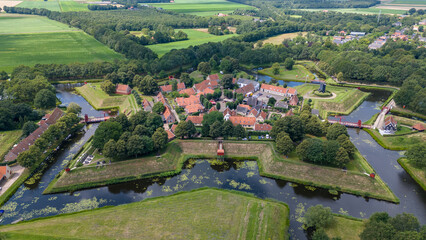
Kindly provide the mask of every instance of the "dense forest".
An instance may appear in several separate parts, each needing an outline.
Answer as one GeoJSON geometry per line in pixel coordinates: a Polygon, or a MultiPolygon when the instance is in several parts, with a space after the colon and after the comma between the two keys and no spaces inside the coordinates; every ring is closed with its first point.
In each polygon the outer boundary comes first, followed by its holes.
{"type": "Polygon", "coordinates": [[[251,5],[259,7],[263,7],[266,5],[270,5],[277,8],[292,8],[296,9],[298,8],[302,9],[315,8],[367,8],[376,5],[381,2],[377,0],[349,0],[345,1],[325,0],[320,1],[304,0],[291,0],[287,1],[275,0],[265,0],[261,1],[249,0],[231,0],[229,1],[245,4],[251,5]]]}

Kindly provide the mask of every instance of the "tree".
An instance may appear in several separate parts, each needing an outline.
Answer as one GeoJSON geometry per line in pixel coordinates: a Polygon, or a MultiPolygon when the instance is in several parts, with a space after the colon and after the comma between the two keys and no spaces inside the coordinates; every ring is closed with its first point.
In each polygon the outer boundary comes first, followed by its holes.
{"type": "Polygon", "coordinates": [[[116,159],[119,160],[124,160],[125,157],[126,159],[127,154],[127,150],[126,141],[125,141],[122,139],[121,139],[116,142],[115,151],[116,149],[116,159]]]}
{"type": "Polygon", "coordinates": [[[318,229],[314,232],[312,236],[312,240],[330,240],[330,239],[323,228],[320,228],[318,229]]]}
{"type": "Polygon", "coordinates": [[[141,80],[139,86],[138,84],[138,89],[145,94],[150,95],[154,94],[158,89],[158,85],[156,81],[149,75],[147,75],[141,80]]]}
{"type": "Polygon", "coordinates": [[[361,240],[368,240],[387,239],[392,239],[396,232],[392,225],[390,223],[380,222],[376,222],[368,221],[365,225],[365,227],[363,231],[360,235],[361,240]]]}
{"type": "Polygon", "coordinates": [[[224,122],[222,127],[223,137],[226,139],[231,136],[233,136],[234,130],[234,126],[232,122],[228,120],[224,122]]]}
{"type": "Polygon", "coordinates": [[[246,138],[247,134],[245,128],[239,124],[234,127],[234,131],[233,136],[237,138],[237,139],[246,138]]]}
{"type": "Polygon", "coordinates": [[[153,107],[152,110],[154,112],[161,115],[165,111],[165,107],[162,102],[156,102],[153,107]]]}
{"type": "Polygon", "coordinates": [[[336,78],[340,81],[343,81],[344,79],[343,73],[341,72],[339,72],[336,77],[338,77],[336,78]]]}
{"type": "MultiPolygon", "coordinates": [[[[325,132],[325,130],[318,117],[312,114],[305,126],[305,130],[307,134],[308,133],[317,136],[322,136],[325,132]]],[[[302,119],[302,117],[305,113],[304,112],[301,116],[302,119]]]]}
{"type": "Polygon", "coordinates": [[[328,140],[336,140],[339,136],[343,134],[347,136],[349,136],[347,132],[347,130],[345,126],[338,123],[334,123],[327,129],[327,133],[326,136],[328,140]]]}
{"type": "Polygon", "coordinates": [[[277,150],[287,156],[289,153],[293,151],[295,147],[294,146],[293,142],[287,133],[283,132],[279,133],[276,139],[275,138],[277,150]]]}
{"type": "Polygon", "coordinates": [[[42,89],[35,95],[34,102],[34,106],[38,108],[47,109],[52,108],[56,106],[56,98],[55,94],[51,91],[47,89],[42,89]]]}
{"type": "Polygon", "coordinates": [[[29,121],[25,123],[22,128],[23,134],[24,136],[28,136],[29,135],[33,132],[39,127],[36,123],[32,121],[29,121]]]}
{"type": "Polygon", "coordinates": [[[3,70],[3,71],[0,72],[0,80],[7,80],[9,77],[7,73],[3,70]]]}
{"type": "Polygon", "coordinates": [[[341,146],[336,154],[336,160],[337,166],[343,166],[349,162],[349,156],[346,150],[342,147],[341,146]]]}
{"type": "Polygon", "coordinates": [[[272,66],[273,73],[274,75],[278,75],[280,72],[280,64],[278,63],[274,63],[272,66]]]}
{"type": "Polygon", "coordinates": [[[116,141],[112,139],[110,139],[104,146],[102,151],[103,155],[104,156],[108,158],[115,158],[116,156],[116,141]]]}
{"type": "Polygon", "coordinates": [[[390,219],[389,223],[398,231],[400,232],[411,231],[417,231],[420,229],[420,225],[418,220],[413,214],[403,213],[395,216],[394,218],[390,219]]]}
{"type": "Polygon", "coordinates": [[[313,206],[309,207],[305,214],[304,219],[304,224],[308,227],[314,227],[317,229],[326,227],[333,223],[333,215],[331,209],[328,207],[324,207],[321,205],[315,205],[317,206],[313,206]]]}
{"type": "Polygon", "coordinates": [[[289,70],[292,70],[293,66],[295,63],[293,59],[294,58],[289,58],[291,57],[287,58],[286,58],[284,62],[284,67],[289,70]]]}
{"type": "Polygon", "coordinates": [[[231,73],[239,68],[239,63],[237,59],[232,58],[228,56],[229,57],[226,57],[221,60],[220,67],[221,70],[226,73],[231,73]]]}
{"type": "Polygon", "coordinates": [[[408,160],[415,166],[421,169],[426,167],[426,144],[425,142],[421,142],[423,143],[414,146],[409,149],[405,154],[408,160]]]}
{"type": "Polygon", "coordinates": [[[184,82],[186,87],[192,87],[193,83],[193,79],[191,78],[190,77],[188,73],[182,73],[180,78],[182,82],[184,82]]]}
{"type": "Polygon", "coordinates": [[[408,10],[408,12],[410,15],[414,15],[412,14],[416,13],[416,9],[414,8],[412,8],[408,10]]]}
{"type": "Polygon", "coordinates": [[[141,136],[137,135],[134,135],[130,137],[126,145],[126,147],[128,155],[137,157],[138,155],[142,155],[144,152],[144,143],[141,136]]]}
{"type": "Polygon", "coordinates": [[[31,146],[28,150],[23,152],[19,154],[17,158],[17,162],[22,166],[26,168],[29,168],[33,166],[37,161],[41,155],[41,151],[35,146],[31,146]]]}
{"type": "Polygon", "coordinates": [[[202,74],[206,75],[210,73],[211,71],[211,67],[209,63],[207,62],[200,62],[198,65],[198,66],[197,70],[201,72],[202,74]]]}
{"type": "Polygon", "coordinates": [[[162,127],[163,125],[163,121],[160,115],[159,115],[155,113],[149,113],[146,121],[145,125],[152,130],[151,132],[153,133],[158,127],[162,127]]]}
{"type": "Polygon", "coordinates": [[[119,139],[121,134],[122,134],[122,126],[117,122],[107,121],[105,122],[101,122],[98,128],[97,128],[93,137],[93,141],[92,145],[96,148],[102,149],[104,146],[106,142],[107,142],[111,139],[117,140],[119,139]]]}
{"type": "Polygon", "coordinates": [[[130,128],[131,124],[129,120],[125,114],[124,113],[120,113],[116,118],[112,119],[113,120],[119,123],[122,127],[123,131],[127,131],[130,128]]]}
{"type": "Polygon", "coordinates": [[[138,125],[142,125],[146,123],[148,115],[148,112],[142,111],[138,111],[129,118],[129,121],[131,125],[131,131],[138,125]]]}
{"type": "Polygon", "coordinates": [[[306,139],[304,140],[297,146],[296,151],[301,160],[304,161],[313,163],[318,164],[322,164],[324,159],[324,155],[323,146],[322,140],[314,138],[309,138],[311,139],[306,139]]]}
{"type": "Polygon", "coordinates": [[[147,127],[144,125],[137,125],[134,130],[132,134],[132,135],[147,136],[151,136],[151,129],[147,127]]]}
{"type": "Polygon", "coordinates": [[[342,147],[345,149],[349,157],[353,156],[353,153],[354,155],[356,149],[354,144],[352,143],[347,135],[343,134],[337,138],[337,141],[340,145],[342,147]]]}
{"type": "Polygon", "coordinates": [[[187,123],[186,121],[183,121],[179,122],[175,129],[174,133],[177,138],[182,138],[182,139],[189,134],[187,134],[187,123]]]}
{"type": "Polygon", "coordinates": [[[222,123],[219,121],[214,122],[212,125],[211,124],[209,135],[214,139],[219,137],[222,136],[223,132],[222,131],[222,123]]]}
{"type": "Polygon", "coordinates": [[[191,120],[187,120],[189,121],[186,121],[186,132],[188,137],[190,138],[197,132],[196,128],[194,124],[191,120]]]}
{"type": "Polygon", "coordinates": [[[43,150],[47,148],[49,144],[49,142],[43,137],[38,138],[34,143],[34,147],[35,146],[41,150],[43,150]]]}
{"type": "Polygon", "coordinates": [[[73,113],[77,115],[80,114],[82,109],[81,106],[76,103],[72,102],[67,106],[67,112],[69,113],[73,113]]]}
{"type": "Polygon", "coordinates": [[[201,133],[203,137],[205,137],[209,136],[210,130],[210,124],[206,123],[204,123],[203,122],[202,127],[201,133]]]}
{"type": "Polygon", "coordinates": [[[323,157],[322,162],[320,162],[318,163],[324,165],[341,167],[344,165],[340,165],[340,162],[337,162],[336,159],[337,152],[339,151],[340,147],[339,143],[337,141],[333,140],[329,141],[323,141],[323,157]]]}
{"type": "Polygon", "coordinates": [[[105,80],[101,85],[101,89],[108,94],[111,94],[115,93],[116,89],[116,86],[109,80],[105,80]]]}
{"type": "Polygon", "coordinates": [[[273,97],[270,97],[268,100],[268,104],[267,102],[268,106],[274,107],[275,104],[277,100],[273,97]]]}
{"type": "Polygon", "coordinates": [[[289,134],[289,135],[293,142],[299,141],[303,139],[304,133],[303,123],[301,120],[299,116],[290,116],[282,118],[279,119],[275,122],[270,134],[274,138],[276,138],[279,133],[283,131],[289,134]]]}
{"type": "Polygon", "coordinates": [[[164,148],[166,145],[168,141],[168,135],[166,131],[162,128],[160,127],[159,129],[158,127],[152,136],[152,140],[154,145],[154,149],[158,150],[164,148]]]}

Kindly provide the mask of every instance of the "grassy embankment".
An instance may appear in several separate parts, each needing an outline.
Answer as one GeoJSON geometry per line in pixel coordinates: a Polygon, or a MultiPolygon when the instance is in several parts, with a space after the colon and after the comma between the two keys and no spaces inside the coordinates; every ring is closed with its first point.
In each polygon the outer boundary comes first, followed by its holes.
{"type": "Polygon", "coordinates": [[[364,229],[364,221],[361,219],[356,218],[343,215],[339,215],[335,214],[334,217],[334,223],[329,226],[330,227],[325,228],[325,231],[329,238],[339,238],[347,240],[358,240],[360,239],[359,235],[361,234],[364,229]]]}
{"type": "MultiPolygon", "coordinates": [[[[375,171],[359,153],[356,154],[354,168],[350,169],[345,174],[341,169],[309,164],[293,158],[287,159],[275,152],[274,144],[270,142],[252,142],[226,141],[224,147],[227,158],[257,160],[260,174],[265,176],[338,191],[395,202],[400,202],[378,175],[374,180],[365,174],[375,171]]],[[[168,144],[160,159],[153,155],[142,158],[113,163],[103,168],[87,167],[79,168],[67,173],[61,173],[49,186],[44,193],[49,193],[69,191],[85,188],[100,186],[155,176],[167,176],[174,175],[180,172],[183,164],[186,160],[193,158],[216,158],[217,142],[205,140],[176,140],[168,144]]]]}
{"type": "Polygon", "coordinates": [[[9,72],[18,65],[28,65],[58,63],[90,62],[97,61],[112,61],[115,59],[123,59],[123,56],[115,52],[82,31],[74,28],[70,28],[66,25],[43,17],[30,15],[26,16],[21,15],[15,16],[11,16],[11,14],[0,14],[0,46],[3,46],[0,50],[0,69],[9,72]]]}
{"type": "Polygon", "coordinates": [[[288,239],[289,217],[289,209],[286,204],[275,201],[256,198],[251,195],[232,191],[205,188],[187,192],[183,192],[169,196],[153,198],[138,202],[112,207],[106,207],[98,209],[43,218],[1,227],[0,232],[4,232],[14,239],[50,239],[54,238],[91,239],[169,239],[173,238],[180,239],[288,239]]]}
{"type": "Polygon", "coordinates": [[[75,88],[77,92],[81,95],[97,110],[103,110],[107,109],[118,108],[122,112],[126,111],[126,113],[131,110],[133,114],[141,108],[137,104],[133,94],[127,95],[119,95],[117,94],[109,95],[101,89],[101,83],[91,83],[83,86],[75,88]]]}
{"type": "MultiPolygon", "coordinates": [[[[363,92],[355,88],[349,88],[334,86],[327,86],[327,90],[331,92],[336,94],[336,97],[332,99],[312,99],[314,109],[318,109],[322,118],[326,119],[330,115],[336,114],[341,115],[348,115],[354,110],[368,97],[369,93],[363,92]]],[[[304,96],[304,95],[318,89],[320,85],[316,84],[303,84],[295,87],[300,95],[304,96]]]]}
{"type": "Polygon", "coordinates": [[[206,0],[175,0],[174,3],[167,3],[149,4],[156,7],[174,11],[179,13],[183,13],[201,16],[213,16],[219,14],[217,13],[222,13],[227,14],[231,13],[236,9],[254,9],[254,7],[247,5],[242,4],[228,1],[224,0],[212,0],[214,1],[206,0]]]}
{"type": "Polygon", "coordinates": [[[405,135],[386,135],[382,136],[377,129],[363,129],[366,131],[372,136],[374,140],[378,143],[384,148],[386,149],[399,151],[400,150],[406,150],[413,146],[414,145],[418,144],[424,141],[426,141],[426,132],[418,132],[408,133],[405,135]]]}
{"type": "Polygon", "coordinates": [[[422,169],[424,170],[415,167],[409,162],[407,158],[400,158],[399,157],[398,162],[411,177],[426,191],[426,169],[422,169]]]}
{"type": "Polygon", "coordinates": [[[294,65],[292,70],[288,70],[283,66],[280,67],[280,71],[279,74],[275,75],[272,68],[268,68],[261,70],[258,71],[259,74],[261,74],[269,76],[279,80],[294,81],[305,82],[306,80],[306,76],[308,75],[307,79],[308,81],[309,82],[315,79],[314,75],[308,70],[303,66],[301,65],[295,64],[297,65],[294,65]]]}
{"type": "MultiPolygon", "coordinates": [[[[233,34],[223,35],[219,36],[210,34],[205,32],[192,29],[176,29],[175,31],[183,30],[188,36],[188,40],[179,41],[167,43],[151,45],[145,46],[152,50],[160,56],[160,57],[173,49],[179,49],[186,48],[190,46],[194,46],[199,45],[210,42],[219,42],[231,37],[237,36],[237,34],[233,34]]],[[[136,35],[138,33],[132,32],[136,35]]]]}
{"type": "Polygon", "coordinates": [[[0,132],[0,161],[3,161],[3,158],[12,147],[18,141],[22,135],[22,130],[13,130],[9,131],[4,131],[0,132]]]}

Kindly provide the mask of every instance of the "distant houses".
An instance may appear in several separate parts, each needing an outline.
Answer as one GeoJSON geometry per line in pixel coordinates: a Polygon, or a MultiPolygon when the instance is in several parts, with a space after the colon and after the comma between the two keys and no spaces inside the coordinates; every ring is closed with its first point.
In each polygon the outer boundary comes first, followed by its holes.
{"type": "Polygon", "coordinates": [[[297,94],[297,90],[293,88],[285,88],[283,87],[266,84],[262,84],[260,91],[265,93],[270,94],[278,95],[284,97],[290,97],[297,94]]]}
{"type": "MultiPolygon", "coordinates": [[[[160,86],[160,91],[164,93],[169,93],[173,91],[173,85],[169,85],[171,84],[167,85],[160,86]]],[[[177,89],[175,90],[180,91],[185,89],[185,85],[182,81],[181,83],[177,83],[177,89]]]]}
{"type": "Polygon", "coordinates": [[[122,84],[117,84],[115,93],[117,94],[124,95],[129,95],[131,94],[131,90],[132,90],[128,85],[122,84]]]}
{"type": "Polygon", "coordinates": [[[259,91],[260,83],[256,81],[243,78],[239,78],[236,83],[239,87],[240,88],[242,88],[250,84],[252,84],[254,89],[254,91],[259,91]]]}

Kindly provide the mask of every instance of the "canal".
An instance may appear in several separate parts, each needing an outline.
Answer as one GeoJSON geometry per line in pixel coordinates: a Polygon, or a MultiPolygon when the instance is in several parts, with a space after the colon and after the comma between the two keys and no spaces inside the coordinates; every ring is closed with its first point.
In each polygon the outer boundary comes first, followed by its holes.
{"type": "MultiPolygon", "coordinates": [[[[301,218],[306,210],[311,206],[318,204],[330,207],[335,213],[346,214],[360,218],[368,218],[373,212],[386,211],[392,216],[404,212],[413,213],[422,224],[426,224],[426,194],[398,164],[397,159],[401,156],[400,152],[386,150],[376,143],[367,132],[354,129],[348,129],[352,141],[400,200],[400,205],[373,199],[367,199],[349,194],[332,195],[326,190],[313,188],[260,176],[256,161],[231,162],[224,165],[212,165],[208,160],[199,160],[187,163],[181,174],[168,178],[155,178],[147,180],[142,180],[68,193],[45,195],[41,194],[47,186],[72,158],[96,130],[97,125],[92,125],[87,129],[85,134],[80,135],[63,145],[56,158],[56,162],[47,170],[38,183],[30,186],[21,186],[11,199],[1,208],[5,210],[2,224],[9,224],[15,221],[24,220],[101,207],[109,205],[117,205],[129,203],[152,197],[169,195],[181,191],[185,191],[205,187],[213,187],[237,190],[252,193],[259,198],[272,198],[287,203],[290,208],[290,231],[291,239],[306,239],[306,234],[302,228],[301,218]]],[[[380,106],[384,98],[381,92],[373,92],[371,96],[356,110],[346,118],[365,121],[380,110],[380,106]]],[[[82,113],[87,113],[91,116],[100,116],[104,114],[95,110],[79,95],[74,94],[65,87],[57,88],[57,95],[64,105],[74,101],[82,107],[82,113]]]]}

